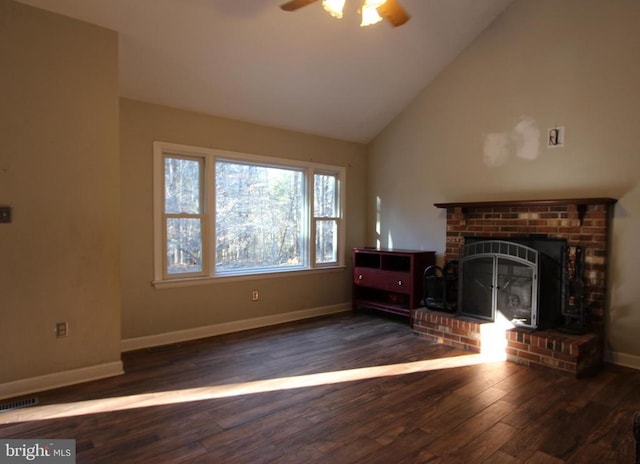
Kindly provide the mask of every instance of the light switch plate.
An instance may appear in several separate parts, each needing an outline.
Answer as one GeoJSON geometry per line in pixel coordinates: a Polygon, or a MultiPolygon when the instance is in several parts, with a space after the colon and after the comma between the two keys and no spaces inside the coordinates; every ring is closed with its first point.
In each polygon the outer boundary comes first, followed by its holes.
{"type": "Polygon", "coordinates": [[[556,126],[548,129],[547,136],[547,148],[556,148],[563,147],[565,142],[565,126],[556,126]]]}

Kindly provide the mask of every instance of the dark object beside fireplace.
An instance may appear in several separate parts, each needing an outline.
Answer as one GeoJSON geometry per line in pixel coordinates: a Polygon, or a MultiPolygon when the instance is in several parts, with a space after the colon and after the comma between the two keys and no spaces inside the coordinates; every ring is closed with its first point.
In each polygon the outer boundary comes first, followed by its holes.
{"type": "Polygon", "coordinates": [[[458,307],[460,315],[490,321],[504,319],[516,327],[539,329],[555,327],[560,324],[563,306],[563,257],[566,252],[566,241],[562,240],[533,237],[503,240],[494,240],[476,237],[467,237],[461,250],[460,259],[460,282],[458,307]]]}
{"type": "Polygon", "coordinates": [[[451,312],[456,312],[458,300],[458,291],[459,265],[458,260],[451,260],[442,268],[436,265],[427,266],[423,274],[423,305],[429,309],[451,312]]]}

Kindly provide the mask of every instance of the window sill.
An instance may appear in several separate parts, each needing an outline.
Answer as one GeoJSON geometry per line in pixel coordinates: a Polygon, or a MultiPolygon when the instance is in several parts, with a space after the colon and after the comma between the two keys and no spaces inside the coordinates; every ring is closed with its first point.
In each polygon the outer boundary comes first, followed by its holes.
{"type": "Polygon", "coordinates": [[[281,278],[289,276],[293,277],[297,276],[318,274],[322,274],[330,272],[341,272],[347,269],[345,265],[308,269],[257,273],[242,275],[226,275],[211,277],[200,277],[177,279],[155,280],[150,283],[154,288],[159,289],[187,287],[223,283],[281,278]]]}

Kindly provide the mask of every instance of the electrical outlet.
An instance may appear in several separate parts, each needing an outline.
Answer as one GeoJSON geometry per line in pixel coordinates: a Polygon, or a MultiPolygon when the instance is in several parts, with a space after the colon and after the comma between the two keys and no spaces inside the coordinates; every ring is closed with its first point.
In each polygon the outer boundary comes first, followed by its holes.
{"type": "Polygon", "coordinates": [[[11,223],[11,207],[9,206],[0,206],[0,223],[11,223]]]}
{"type": "Polygon", "coordinates": [[[68,323],[66,322],[57,322],[55,326],[55,334],[57,338],[61,338],[69,336],[68,335],[68,323]]]}
{"type": "Polygon", "coordinates": [[[258,301],[259,299],[259,294],[258,290],[253,290],[252,293],[252,301],[258,301]]]}

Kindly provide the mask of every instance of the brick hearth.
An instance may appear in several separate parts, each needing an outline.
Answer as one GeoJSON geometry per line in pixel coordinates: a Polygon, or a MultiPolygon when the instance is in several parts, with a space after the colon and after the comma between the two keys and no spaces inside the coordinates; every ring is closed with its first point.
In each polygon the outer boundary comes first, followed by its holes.
{"type": "MultiPolygon", "coordinates": [[[[584,266],[582,278],[584,283],[583,300],[584,307],[590,318],[589,334],[571,335],[554,330],[536,331],[513,329],[507,331],[505,348],[507,359],[529,365],[540,365],[580,375],[593,371],[602,363],[607,283],[607,263],[609,235],[612,207],[616,200],[611,198],[582,198],[574,199],[489,202],[442,203],[434,206],[447,210],[446,246],[445,261],[457,259],[466,237],[480,237],[490,239],[512,239],[533,236],[566,240],[571,261],[577,247],[581,247],[584,252],[584,266]]],[[[456,347],[473,351],[481,351],[481,332],[493,330],[485,323],[460,318],[450,314],[418,309],[414,315],[414,328],[418,334],[456,347]]]]}
{"type": "Polygon", "coordinates": [[[529,366],[542,366],[570,373],[579,377],[591,375],[598,371],[602,363],[601,339],[597,333],[569,334],[554,330],[544,330],[534,331],[516,328],[506,329],[495,323],[479,321],[459,317],[455,315],[421,308],[414,311],[413,330],[419,335],[432,342],[436,342],[463,350],[486,354],[492,358],[498,358],[502,355],[506,360],[529,366]]]}

